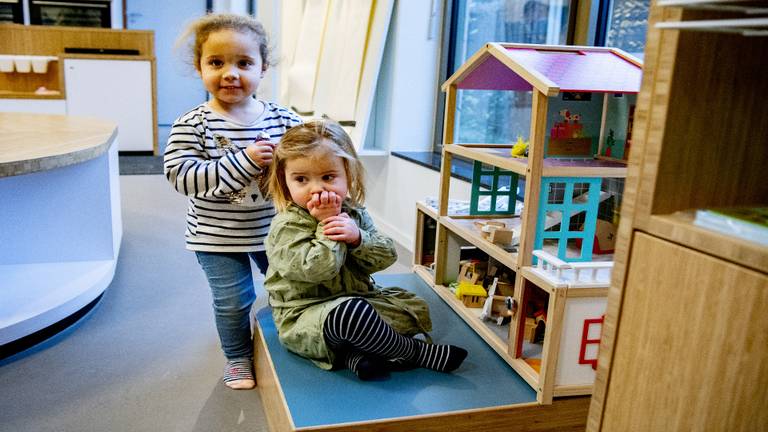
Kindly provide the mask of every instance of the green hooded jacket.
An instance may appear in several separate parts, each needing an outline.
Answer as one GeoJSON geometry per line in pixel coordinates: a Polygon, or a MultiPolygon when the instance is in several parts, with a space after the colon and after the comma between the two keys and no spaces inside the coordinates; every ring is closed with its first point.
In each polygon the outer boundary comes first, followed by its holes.
{"type": "Polygon", "coordinates": [[[294,204],[274,217],[265,244],[269,264],[265,284],[280,341],[289,350],[307,358],[323,369],[332,369],[335,357],[326,345],[322,330],[327,315],[336,306],[352,297],[364,297],[399,334],[410,336],[431,331],[431,322],[426,302],[412,293],[400,288],[381,288],[371,279],[371,274],[389,267],[397,260],[397,254],[392,240],[377,231],[365,208],[351,208],[346,201],[342,209],[356,222],[361,234],[361,244],[353,249],[345,243],[328,239],[323,233],[323,226],[306,210],[294,204]]]}

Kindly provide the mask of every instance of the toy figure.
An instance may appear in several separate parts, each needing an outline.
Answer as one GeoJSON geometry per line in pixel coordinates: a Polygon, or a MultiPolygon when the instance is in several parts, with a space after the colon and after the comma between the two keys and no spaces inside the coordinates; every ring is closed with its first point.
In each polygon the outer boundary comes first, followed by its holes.
{"type": "Polygon", "coordinates": [[[511,150],[511,156],[518,158],[523,158],[528,156],[528,152],[529,142],[523,140],[522,136],[518,135],[516,142],[511,150]]]}

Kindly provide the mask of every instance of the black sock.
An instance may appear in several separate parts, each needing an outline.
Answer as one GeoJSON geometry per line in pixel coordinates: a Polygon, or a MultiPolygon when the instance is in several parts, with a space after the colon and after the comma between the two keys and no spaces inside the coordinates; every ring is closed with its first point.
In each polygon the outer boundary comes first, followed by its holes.
{"type": "Polygon", "coordinates": [[[347,352],[346,357],[344,360],[346,366],[356,374],[358,378],[365,381],[381,379],[389,376],[389,372],[387,367],[386,360],[380,358],[376,356],[366,354],[359,352],[347,352]]]}

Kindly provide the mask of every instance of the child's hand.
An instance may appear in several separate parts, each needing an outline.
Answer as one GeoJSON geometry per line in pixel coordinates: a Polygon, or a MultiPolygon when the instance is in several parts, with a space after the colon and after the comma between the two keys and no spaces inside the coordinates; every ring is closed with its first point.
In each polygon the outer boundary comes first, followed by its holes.
{"type": "Polygon", "coordinates": [[[323,220],[324,224],[324,234],[332,240],[346,243],[353,247],[359,246],[361,239],[360,231],[354,220],[345,213],[340,213],[339,215],[330,217],[323,220]]]}
{"type": "Polygon", "coordinates": [[[248,156],[262,168],[266,168],[272,163],[275,144],[265,139],[260,138],[255,142],[250,144],[246,147],[245,151],[248,156]]]}
{"type": "Polygon", "coordinates": [[[319,221],[322,221],[330,217],[340,215],[343,198],[331,191],[323,191],[323,192],[313,194],[311,199],[307,203],[307,209],[314,218],[319,221]]]}

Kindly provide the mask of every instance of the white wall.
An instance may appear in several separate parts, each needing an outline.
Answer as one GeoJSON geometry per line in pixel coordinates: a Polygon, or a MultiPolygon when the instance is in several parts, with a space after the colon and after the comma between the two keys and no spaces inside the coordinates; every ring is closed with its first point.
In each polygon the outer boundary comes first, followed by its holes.
{"type": "MultiPolygon", "coordinates": [[[[439,8],[443,2],[435,0],[396,1],[386,47],[376,97],[374,133],[370,137],[376,142],[372,147],[392,150],[415,151],[432,151],[436,89],[440,87],[437,78],[439,42],[439,18],[442,12],[439,8]]],[[[368,174],[366,206],[381,230],[389,235],[403,246],[412,251],[416,226],[415,203],[429,196],[438,197],[439,173],[429,169],[393,156],[362,156],[368,174]]],[[[451,198],[468,200],[470,195],[469,183],[452,179],[451,198]]]]}
{"type": "Polygon", "coordinates": [[[121,29],[124,27],[123,16],[123,8],[124,0],[112,0],[110,5],[111,25],[112,29],[121,29]]]}
{"type": "MultiPolygon", "coordinates": [[[[366,207],[380,230],[390,236],[408,250],[413,251],[416,225],[416,202],[424,200],[428,197],[438,197],[439,172],[393,156],[361,156],[366,169],[367,179],[367,190],[366,207]]],[[[470,200],[470,183],[451,178],[451,199],[470,200]]]]}
{"type": "Polygon", "coordinates": [[[380,149],[422,151],[430,151],[432,147],[435,101],[435,92],[439,85],[437,81],[438,55],[440,46],[439,35],[431,18],[434,5],[438,18],[441,14],[440,7],[442,2],[434,0],[396,1],[385,49],[376,97],[374,144],[366,144],[364,148],[370,147],[380,149]]]}
{"type": "MultiPolygon", "coordinates": [[[[281,10],[281,5],[279,0],[259,0],[256,5],[255,16],[262,23],[269,38],[269,45],[273,59],[276,63],[268,68],[267,72],[259,85],[257,92],[257,97],[265,100],[274,101],[287,107],[287,101],[280,100],[280,87],[281,69],[290,63],[284,61],[281,55],[281,47],[283,43],[280,39],[282,21],[281,10]]],[[[300,22],[301,16],[294,18],[296,22],[300,22]]]]}
{"type": "Polygon", "coordinates": [[[248,14],[248,0],[213,0],[212,8],[214,12],[226,12],[244,14],[248,14]]]}

